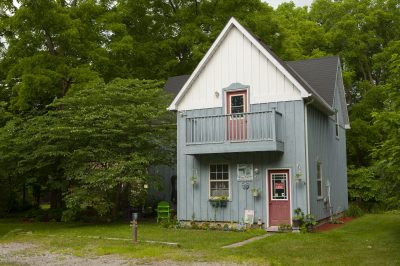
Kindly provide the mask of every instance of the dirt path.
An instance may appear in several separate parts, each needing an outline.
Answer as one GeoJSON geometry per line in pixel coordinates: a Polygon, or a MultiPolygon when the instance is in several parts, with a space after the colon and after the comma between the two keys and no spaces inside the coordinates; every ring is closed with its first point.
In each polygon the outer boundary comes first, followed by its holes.
{"type": "Polygon", "coordinates": [[[80,265],[89,266],[99,266],[103,265],[112,266],[118,266],[122,265],[126,266],[130,265],[165,266],[173,265],[212,266],[216,266],[239,265],[237,264],[227,264],[203,262],[190,263],[184,262],[179,262],[164,260],[166,261],[157,261],[133,259],[125,259],[118,256],[109,255],[105,256],[97,256],[79,257],[67,254],[57,254],[39,250],[37,246],[30,243],[2,243],[0,246],[0,265],[18,265],[41,266],[45,265],[52,266],[76,266],[80,265]]]}

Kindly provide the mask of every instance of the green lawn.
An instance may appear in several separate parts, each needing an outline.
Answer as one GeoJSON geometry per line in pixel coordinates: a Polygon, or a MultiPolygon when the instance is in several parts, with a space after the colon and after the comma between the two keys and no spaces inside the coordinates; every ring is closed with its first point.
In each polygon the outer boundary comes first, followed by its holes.
{"type": "Polygon", "coordinates": [[[0,242],[30,242],[39,245],[41,249],[56,252],[72,253],[79,256],[90,253],[99,255],[110,254],[118,254],[125,257],[148,258],[157,260],[242,262],[248,264],[295,265],[400,265],[400,214],[370,214],[355,220],[338,229],[323,233],[301,234],[277,234],[242,247],[231,249],[221,249],[221,246],[240,241],[262,233],[261,231],[240,232],[206,231],[179,229],[165,229],[153,223],[145,223],[139,224],[138,240],[152,240],[179,243],[179,247],[174,247],[156,244],[141,243],[134,245],[130,242],[121,240],[92,239],[86,236],[99,236],[104,237],[131,238],[131,229],[127,224],[92,225],[53,223],[42,223],[26,224],[8,220],[0,220],[0,242]]]}

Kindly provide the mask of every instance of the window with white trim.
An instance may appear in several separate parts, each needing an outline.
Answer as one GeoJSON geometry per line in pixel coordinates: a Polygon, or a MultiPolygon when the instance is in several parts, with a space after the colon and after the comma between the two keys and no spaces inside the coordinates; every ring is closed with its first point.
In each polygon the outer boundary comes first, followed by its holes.
{"type": "Polygon", "coordinates": [[[336,110],[335,119],[335,130],[336,138],[339,138],[339,116],[337,111],[336,110]]]}
{"type": "Polygon", "coordinates": [[[210,198],[219,197],[226,197],[228,198],[230,194],[230,185],[229,168],[228,164],[210,164],[209,181],[209,196],[210,198]]]}
{"type": "Polygon", "coordinates": [[[317,194],[318,198],[322,198],[323,196],[323,189],[322,172],[322,164],[321,162],[317,162],[317,194]]]}

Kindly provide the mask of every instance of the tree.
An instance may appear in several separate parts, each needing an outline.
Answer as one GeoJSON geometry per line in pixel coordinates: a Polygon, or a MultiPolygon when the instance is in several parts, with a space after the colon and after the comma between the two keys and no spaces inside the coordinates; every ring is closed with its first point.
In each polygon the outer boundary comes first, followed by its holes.
{"type": "Polygon", "coordinates": [[[5,165],[14,160],[18,165],[17,175],[36,179],[31,184],[40,184],[59,192],[58,197],[65,193],[64,199],[68,210],[66,218],[88,208],[94,209],[99,215],[108,216],[112,215],[116,218],[122,192],[138,180],[147,180],[149,176],[147,170],[150,164],[171,164],[174,157],[174,125],[166,108],[170,98],[160,89],[161,83],[155,81],[125,80],[118,79],[106,84],[100,80],[82,87],[71,89],[65,97],[54,102],[46,114],[32,117],[23,121],[11,120],[1,132],[0,141],[9,151],[2,149],[1,163],[5,165]]]}

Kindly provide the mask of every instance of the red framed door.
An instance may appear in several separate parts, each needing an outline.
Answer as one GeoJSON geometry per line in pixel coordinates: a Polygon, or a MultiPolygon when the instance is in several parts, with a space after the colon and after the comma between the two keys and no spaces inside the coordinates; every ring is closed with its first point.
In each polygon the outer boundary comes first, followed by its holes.
{"type": "Polygon", "coordinates": [[[269,207],[269,226],[276,226],[282,224],[291,224],[290,217],[290,178],[288,169],[282,170],[268,170],[268,187],[269,197],[268,201],[269,207]]]}
{"type": "Polygon", "coordinates": [[[247,118],[245,114],[247,111],[247,93],[246,89],[241,91],[227,92],[227,139],[231,141],[242,141],[247,139],[247,118]]]}

